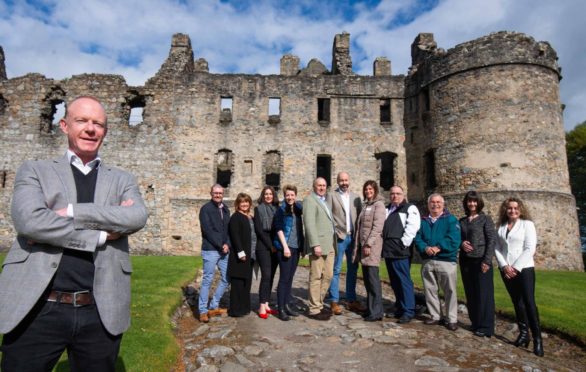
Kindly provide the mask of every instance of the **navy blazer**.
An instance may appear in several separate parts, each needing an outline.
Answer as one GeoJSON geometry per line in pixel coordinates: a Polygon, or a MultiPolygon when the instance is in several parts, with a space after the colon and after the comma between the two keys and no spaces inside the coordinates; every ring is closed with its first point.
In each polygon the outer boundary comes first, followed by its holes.
{"type": "Polygon", "coordinates": [[[210,201],[201,208],[199,215],[202,239],[202,251],[209,251],[216,250],[221,253],[223,245],[227,244],[230,248],[231,244],[228,232],[228,228],[230,217],[230,210],[224,203],[222,209],[223,219],[221,218],[219,208],[211,199],[210,201]]]}

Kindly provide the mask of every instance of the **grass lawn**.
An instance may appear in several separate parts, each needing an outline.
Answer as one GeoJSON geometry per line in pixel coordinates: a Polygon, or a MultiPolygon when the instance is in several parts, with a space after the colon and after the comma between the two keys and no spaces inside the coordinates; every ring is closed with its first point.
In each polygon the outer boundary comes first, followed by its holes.
{"type": "MultiPolygon", "coordinates": [[[[538,306],[541,323],[544,329],[572,337],[584,345],[586,341],[586,312],[582,310],[586,308],[586,297],[584,293],[586,286],[586,272],[547,271],[536,270],[536,302],[538,306]]],[[[498,270],[494,270],[495,298],[495,303],[497,311],[514,319],[514,309],[498,270]]],[[[422,290],[423,286],[420,272],[421,264],[413,264],[411,268],[411,275],[416,288],[422,290]]],[[[466,302],[460,274],[458,269],[458,298],[460,302],[466,302]]],[[[388,281],[388,276],[385,264],[382,262],[379,272],[382,280],[388,281]]],[[[299,264],[309,266],[309,261],[303,258],[299,264]]],[[[345,263],[342,270],[345,271],[345,263]]],[[[361,271],[357,274],[361,277],[361,271]]]]}
{"type": "MultiPolygon", "coordinates": [[[[176,342],[170,322],[170,318],[182,300],[181,287],[193,279],[197,268],[201,267],[201,259],[197,257],[153,256],[132,256],[133,267],[132,284],[132,306],[131,311],[132,323],[130,329],[124,334],[116,370],[125,371],[168,371],[175,364],[179,351],[179,346],[176,342]]],[[[69,371],[68,365],[65,354],[54,370],[61,372],[69,371]]],[[[4,259],[5,255],[0,255],[0,262],[4,259]]]]}

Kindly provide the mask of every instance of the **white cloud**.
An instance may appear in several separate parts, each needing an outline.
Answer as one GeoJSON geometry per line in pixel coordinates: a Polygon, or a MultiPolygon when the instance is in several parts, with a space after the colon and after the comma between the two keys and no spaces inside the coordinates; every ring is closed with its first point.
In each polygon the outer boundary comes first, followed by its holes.
{"type": "Polygon", "coordinates": [[[327,66],[331,66],[331,51],[334,34],[349,31],[353,42],[352,54],[355,72],[371,75],[374,58],[385,55],[392,61],[394,74],[405,74],[410,64],[410,45],[419,32],[433,32],[439,47],[447,49],[457,44],[500,30],[524,32],[538,40],[548,40],[558,52],[564,78],[561,83],[561,99],[567,106],[565,117],[566,129],[586,119],[585,95],[586,77],[582,72],[586,59],[586,48],[582,45],[586,35],[581,19],[586,12],[586,2],[579,0],[567,0],[555,3],[548,0],[443,0],[434,8],[421,14],[420,1],[384,0],[374,7],[362,3],[352,4],[333,0],[317,2],[308,0],[295,2],[251,1],[239,6],[240,11],[228,3],[210,0],[130,0],[121,2],[114,0],[43,0],[44,7],[36,7],[28,2],[15,2],[11,7],[0,0],[0,45],[4,46],[8,77],[15,77],[30,72],[38,72],[57,79],[85,72],[122,74],[130,85],[140,85],[156,73],[168,54],[172,34],[179,32],[190,34],[196,57],[208,60],[211,72],[278,73],[280,57],[286,52],[300,56],[302,68],[313,58],[317,58],[327,66]],[[408,24],[397,24],[397,20],[412,19],[408,24]],[[351,18],[344,15],[351,8],[354,13],[351,18]],[[52,9],[48,16],[45,9],[52,9]],[[134,57],[136,61],[128,63],[134,57]]]}

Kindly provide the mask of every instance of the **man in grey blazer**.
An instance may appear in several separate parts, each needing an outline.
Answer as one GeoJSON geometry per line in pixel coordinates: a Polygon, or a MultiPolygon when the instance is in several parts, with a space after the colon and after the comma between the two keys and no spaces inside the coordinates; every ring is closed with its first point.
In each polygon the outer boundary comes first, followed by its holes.
{"type": "Polygon", "coordinates": [[[65,116],[60,122],[60,128],[67,135],[69,148],[65,156],[54,160],[27,161],[19,169],[16,175],[11,214],[17,236],[5,259],[0,277],[0,333],[3,333],[1,370],[6,371],[50,371],[67,348],[71,371],[114,371],[122,334],[130,326],[130,276],[132,269],[129,257],[128,235],[140,230],[146,223],[148,214],[135,179],[130,173],[105,165],[97,155],[107,131],[107,118],[104,108],[96,98],[82,95],[69,103],[65,116]]]}
{"type": "Polygon", "coordinates": [[[333,275],[328,293],[332,311],[336,315],[342,314],[342,309],[339,305],[340,298],[339,287],[340,275],[343,263],[344,256],[346,256],[346,298],[347,308],[352,311],[365,311],[366,309],[357,301],[355,289],[356,285],[358,264],[352,262],[352,257],[354,245],[354,229],[357,217],[360,213],[361,207],[361,200],[358,195],[350,191],[350,179],[348,173],[344,172],[340,172],[337,176],[337,181],[338,187],[332,192],[327,194],[329,203],[331,205],[336,235],[337,253],[335,259],[333,271],[333,275]]]}
{"type": "Polygon", "coordinates": [[[323,304],[323,300],[329,287],[333,272],[333,268],[336,249],[334,245],[334,231],[333,218],[330,206],[327,205],[326,196],[327,185],[325,178],[317,177],[313,184],[313,192],[303,200],[303,222],[305,230],[305,243],[309,251],[310,268],[309,283],[309,317],[318,320],[325,320],[330,319],[331,313],[325,310],[323,304]]]}

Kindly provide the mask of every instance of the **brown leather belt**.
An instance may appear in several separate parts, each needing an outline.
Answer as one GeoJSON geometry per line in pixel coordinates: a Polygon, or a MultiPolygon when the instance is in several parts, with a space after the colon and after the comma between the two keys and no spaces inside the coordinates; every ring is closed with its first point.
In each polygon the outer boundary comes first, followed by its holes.
{"type": "Polygon", "coordinates": [[[90,291],[64,292],[52,290],[49,294],[47,301],[73,305],[75,307],[90,305],[95,303],[92,293],[90,291]]]}

